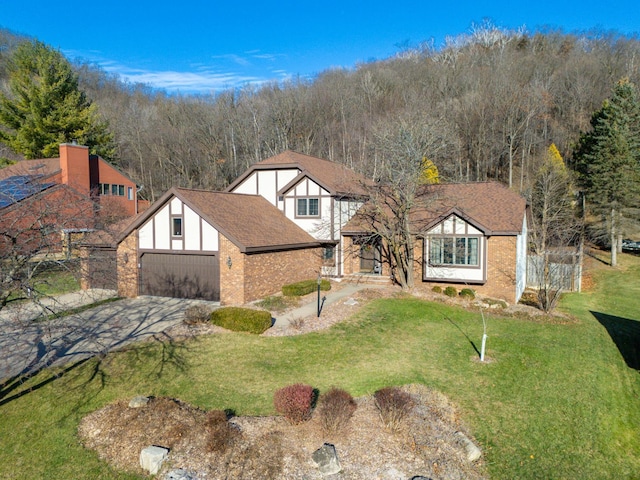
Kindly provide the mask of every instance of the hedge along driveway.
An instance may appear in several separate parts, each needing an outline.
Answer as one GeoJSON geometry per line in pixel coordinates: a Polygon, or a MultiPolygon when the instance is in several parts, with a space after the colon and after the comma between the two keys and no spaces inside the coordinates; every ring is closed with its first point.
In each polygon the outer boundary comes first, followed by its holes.
{"type": "Polygon", "coordinates": [[[0,321],[0,379],[27,374],[48,366],[80,361],[96,355],[103,355],[112,350],[136,341],[144,340],[161,334],[169,327],[182,321],[187,307],[196,304],[202,304],[210,306],[212,310],[219,307],[219,303],[202,301],[161,297],[142,296],[132,299],[124,299],[70,315],[42,321],[23,320],[18,310],[14,316],[9,312],[4,312],[0,321]]]}

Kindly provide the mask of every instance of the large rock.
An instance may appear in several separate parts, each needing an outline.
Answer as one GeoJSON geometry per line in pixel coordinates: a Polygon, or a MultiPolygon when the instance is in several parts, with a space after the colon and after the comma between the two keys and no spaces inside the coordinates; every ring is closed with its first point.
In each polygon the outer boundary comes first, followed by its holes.
{"type": "Polygon", "coordinates": [[[145,406],[150,401],[149,397],[143,396],[137,396],[133,398],[130,401],[128,406],[131,408],[139,408],[145,406]]]}
{"type": "Polygon", "coordinates": [[[182,469],[176,469],[169,472],[165,475],[164,480],[199,480],[196,474],[192,472],[182,469]]]}
{"type": "Polygon", "coordinates": [[[158,473],[164,460],[168,457],[169,449],[157,446],[150,446],[143,449],[140,454],[140,464],[143,469],[154,475],[158,473]]]}
{"type": "Polygon", "coordinates": [[[476,445],[462,432],[458,431],[455,435],[459,437],[460,441],[465,449],[466,454],[468,462],[473,462],[479,459],[482,454],[480,448],[476,445]]]}
{"type": "Polygon", "coordinates": [[[325,443],[322,447],[315,451],[311,456],[318,467],[319,471],[324,475],[331,475],[339,473],[342,470],[338,459],[336,450],[334,445],[327,443],[325,443]]]}

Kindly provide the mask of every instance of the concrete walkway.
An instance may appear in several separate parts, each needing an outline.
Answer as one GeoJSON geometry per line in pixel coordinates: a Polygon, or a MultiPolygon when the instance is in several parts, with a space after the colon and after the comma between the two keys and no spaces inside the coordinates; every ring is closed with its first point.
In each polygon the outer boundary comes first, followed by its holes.
{"type": "MultiPolygon", "coordinates": [[[[320,292],[322,309],[345,298],[351,297],[357,292],[364,289],[381,288],[379,285],[350,283],[344,285],[339,289],[320,292]],[[327,298],[322,305],[322,297],[327,298]]],[[[280,315],[275,318],[275,322],[273,328],[287,328],[292,321],[317,315],[317,297],[314,296],[314,301],[280,315]]]]}

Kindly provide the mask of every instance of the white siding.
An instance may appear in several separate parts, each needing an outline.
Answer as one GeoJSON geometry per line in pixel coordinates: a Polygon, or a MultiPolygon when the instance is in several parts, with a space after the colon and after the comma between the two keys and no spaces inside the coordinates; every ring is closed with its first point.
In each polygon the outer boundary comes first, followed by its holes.
{"type": "Polygon", "coordinates": [[[155,214],[154,219],[155,249],[163,249],[167,250],[170,249],[170,216],[169,205],[167,204],[155,214]]]}
{"type": "Polygon", "coordinates": [[[277,181],[276,177],[277,173],[274,171],[260,171],[258,175],[258,194],[264,197],[271,203],[275,206],[277,203],[277,181]]]}
{"type": "Polygon", "coordinates": [[[257,173],[255,172],[248,177],[244,181],[234,188],[233,192],[243,194],[258,194],[257,180],[258,181],[257,173]]]}
{"type": "Polygon", "coordinates": [[[151,218],[142,226],[140,228],[138,233],[139,237],[139,248],[144,249],[153,249],[154,247],[153,241],[154,235],[153,236],[154,230],[153,218],[151,218]]]}
{"type": "Polygon", "coordinates": [[[215,228],[205,221],[202,221],[202,226],[203,250],[208,251],[219,251],[219,237],[218,232],[215,228]]]}
{"type": "Polygon", "coordinates": [[[201,236],[200,219],[199,215],[192,210],[192,209],[185,205],[184,210],[184,245],[185,250],[197,251],[201,250],[201,236]]]}
{"type": "Polygon", "coordinates": [[[528,228],[525,214],[523,221],[522,233],[517,236],[516,253],[516,302],[518,302],[526,286],[527,264],[527,260],[528,228]]]}
{"type": "Polygon", "coordinates": [[[175,197],[171,199],[170,204],[171,215],[181,215],[182,213],[182,201],[175,197]]]}

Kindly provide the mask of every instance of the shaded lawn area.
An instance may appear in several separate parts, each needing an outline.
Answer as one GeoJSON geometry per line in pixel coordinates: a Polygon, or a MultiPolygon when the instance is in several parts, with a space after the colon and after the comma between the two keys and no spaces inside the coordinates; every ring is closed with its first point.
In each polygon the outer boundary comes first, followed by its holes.
{"type": "Polygon", "coordinates": [[[28,381],[23,388],[46,382],[37,389],[0,407],[0,478],[104,479],[138,478],[115,471],[77,444],[76,431],[81,416],[115,400],[139,394],[176,397],[204,408],[229,408],[240,414],[273,414],[272,396],[277,387],[304,381],[323,391],[335,385],[346,389],[355,396],[368,394],[383,386],[419,382],[439,389],[458,405],[463,419],[481,444],[491,478],[635,478],[640,470],[640,381],[638,371],[629,367],[609,332],[590,311],[637,322],[640,309],[640,292],[629,294],[629,284],[640,279],[640,260],[623,256],[626,266],[618,271],[609,269],[597,274],[597,290],[588,294],[572,294],[563,299],[562,308],[577,318],[566,322],[547,322],[489,316],[488,323],[487,364],[479,364],[476,351],[483,333],[480,314],[411,298],[375,301],[353,322],[342,324],[324,332],[292,337],[261,337],[234,333],[202,337],[182,344],[160,339],[77,366],[49,383],[52,372],[45,372],[28,381]]]}

